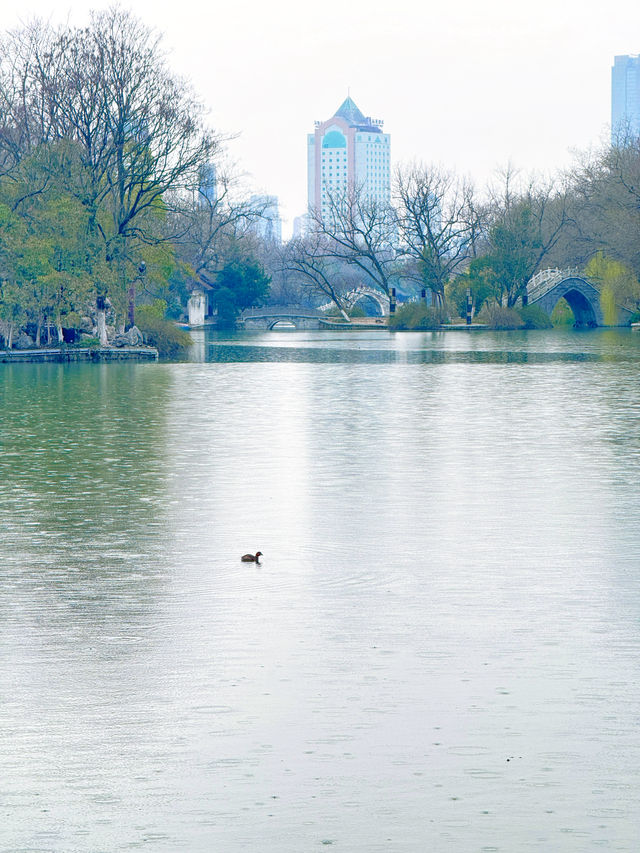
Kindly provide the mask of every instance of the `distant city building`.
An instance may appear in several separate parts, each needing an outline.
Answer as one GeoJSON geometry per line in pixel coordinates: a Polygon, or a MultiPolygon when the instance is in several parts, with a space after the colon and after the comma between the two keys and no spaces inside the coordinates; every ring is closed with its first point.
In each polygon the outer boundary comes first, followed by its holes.
{"type": "Polygon", "coordinates": [[[316,122],[315,132],[308,135],[308,200],[309,210],[321,211],[324,220],[328,211],[328,196],[337,197],[350,186],[361,188],[367,197],[381,203],[388,203],[390,199],[390,135],[382,132],[383,122],[364,116],[351,98],[347,98],[328,121],[316,122]]]}
{"type": "Polygon", "coordinates": [[[622,55],[614,57],[614,64],[612,68],[611,123],[611,138],[614,143],[620,138],[626,136],[640,136],[640,55],[622,55]]]}
{"type": "Polygon", "coordinates": [[[200,203],[206,205],[207,203],[214,204],[217,197],[217,182],[216,169],[215,165],[211,163],[207,163],[202,166],[200,170],[199,194],[200,198],[200,203]]]}
{"type": "Polygon", "coordinates": [[[308,213],[300,216],[295,217],[293,221],[293,238],[300,238],[307,235],[309,228],[309,218],[308,213]]]}
{"type": "Polygon", "coordinates": [[[252,229],[265,240],[276,242],[282,242],[282,222],[279,212],[279,204],[277,196],[263,195],[253,195],[251,198],[251,204],[256,210],[261,212],[261,215],[252,222],[252,229]]]}

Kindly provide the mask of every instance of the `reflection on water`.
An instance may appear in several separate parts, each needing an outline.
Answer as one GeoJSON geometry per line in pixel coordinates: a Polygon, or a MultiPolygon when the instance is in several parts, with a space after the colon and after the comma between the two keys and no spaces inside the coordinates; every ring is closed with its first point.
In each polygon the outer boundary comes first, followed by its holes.
{"type": "Polygon", "coordinates": [[[350,851],[633,850],[637,847],[640,768],[638,702],[640,511],[635,480],[640,453],[637,359],[640,336],[609,330],[590,334],[418,335],[290,333],[198,338],[203,361],[184,364],[5,366],[1,387],[0,520],[2,524],[0,622],[1,847],[9,851],[252,850],[298,853],[328,846],[350,851]],[[259,548],[265,555],[262,567],[240,564],[239,554],[259,548]]]}
{"type": "Polygon", "coordinates": [[[210,346],[205,360],[215,362],[265,362],[270,361],[285,362],[326,363],[354,364],[363,363],[386,364],[404,363],[423,364],[447,364],[466,363],[489,364],[545,364],[557,362],[601,361],[603,356],[595,353],[572,352],[484,351],[444,350],[424,350],[412,351],[400,350],[346,349],[311,347],[271,347],[224,344],[210,346]]]}

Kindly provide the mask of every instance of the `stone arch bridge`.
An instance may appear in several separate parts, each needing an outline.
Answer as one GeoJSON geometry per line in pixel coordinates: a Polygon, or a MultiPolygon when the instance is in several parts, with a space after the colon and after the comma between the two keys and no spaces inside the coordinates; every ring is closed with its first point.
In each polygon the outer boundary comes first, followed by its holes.
{"type": "MultiPolygon", "coordinates": [[[[577,268],[562,269],[549,269],[540,271],[528,283],[524,302],[529,305],[537,305],[550,316],[560,299],[564,298],[572,309],[575,319],[575,325],[579,327],[605,326],[600,300],[600,290],[597,284],[580,273],[577,268]]],[[[241,322],[245,329],[268,330],[277,328],[316,329],[321,328],[328,318],[324,310],[288,305],[249,309],[243,312],[241,322]]],[[[359,286],[345,295],[345,304],[348,309],[363,300],[369,300],[376,304],[382,317],[389,314],[389,298],[382,292],[366,286],[359,286]]],[[[633,313],[628,308],[618,305],[615,325],[627,325],[633,313]]]]}
{"type": "MultiPolygon", "coordinates": [[[[267,330],[295,326],[296,329],[317,329],[322,327],[324,322],[333,320],[326,313],[331,307],[335,307],[333,303],[329,303],[316,309],[293,305],[277,306],[268,306],[260,308],[247,309],[241,314],[240,322],[246,330],[256,329],[267,330]]],[[[344,295],[344,304],[346,309],[350,310],[357,304],[364,301],[374,306],[378,312],[377,316],[388,316],[390,301],[386,294],[374,288],[364,285],[360,285],[344,295]]]]}
{"type": "Polygon", "coordinates": [[[280,328],[289,328],[293,326],[297,329],[320,329],[322,320],[328,319],[322,310],[292,305],[284,306],[268,306],[261,308],[246,309],[240,317],[240,324],[247,330],[270,330],[280,328]]]}
{"type": "MultiPolygon", "coordinates": [[[[597,285],[574,268],[561,270],[557,269],[549,269],[540,271],[527,283],[526,304],[537,305],[550,316],[560,298],[564,298],[572,309],[575,319],[575,325],[579,327],[592,327],[605,325],[600,302],[600,290],[597,285]]],[[[626,325],[629,321],[632,311],[618,304],[616,325],[626,325]]]]}
{"type": "Polygon", "coordinates": [[[360,285],[348,292],[344,298],[347,310],[350,310],[359,303],[367,303],[371,305],[375,305],[379,313],[378,316],[389,316],[390,301],[389,296],[382,291],[366,285],[360,285]]]}
{"type": "MultiPolygon", "coordinates": [[[[375,307],[377,314],[374,316],[388,316],[390,312],[390,301],[389,296],[382,291],[366,285],[359,285],[341,296],[344,307],[348,311],[352,310],[359,303],[364,303],[375,307]]],[[[336,307],[334,302],[328,302],[320,307],[320,310],[324,312],[336,307]]]]}

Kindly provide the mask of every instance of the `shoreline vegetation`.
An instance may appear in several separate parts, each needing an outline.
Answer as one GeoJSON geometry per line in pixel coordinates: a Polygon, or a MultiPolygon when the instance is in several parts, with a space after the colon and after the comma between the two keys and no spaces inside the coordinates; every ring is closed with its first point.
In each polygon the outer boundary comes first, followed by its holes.
{"type": "Polygon", "coordinates": [[[550,177],[527,176],[510,167],[498,172],[493,183],[482,188],[441,166],[420,162],[399,164],[393,172],[390,197],[382,201],[369,198],[363,186],[325,187],[324,211],[308,210],[301,234],[283,243],[274,237],[273,198],[256,193],[229,163],[232,138],[208,126],[202,100],[169,66],[161,37],[129,11],[116,7],[91,13],[87,27],[34,21],[0,36],[0,300],[0,346],[10,352],[69,347],[107,347],[137,330],[140,337],[120,344],[155,346],[160,358],[179,359],[187,354],[189,314],[221,329],[237,327],[246,309],[291,304],[327,313],[325,328],[378,326],[398,331],[451,328],[451,318],[473,316],[475,329],[539,329],[555,325],[594,324],[560,299],[550,318],[526,303],[528,283],[544,269],[577,269],[600,293],[598,322],[615,327],[620,305],[634,322],[640,319],[640,137],[622,134],[612,145],[576,157],[573,167],[550,177]],[[362,315],[386,311],[395,302],[399,310],[385,322],[362,315]]]}

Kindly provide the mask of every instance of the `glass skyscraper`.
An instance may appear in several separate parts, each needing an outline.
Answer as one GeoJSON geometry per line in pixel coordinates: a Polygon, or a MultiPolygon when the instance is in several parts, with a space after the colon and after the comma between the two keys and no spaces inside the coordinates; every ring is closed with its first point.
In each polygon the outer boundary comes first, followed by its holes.
{"type": "Polygon", "coordinates": [[[614,64],[612,68],[611,123],[611,138],[614,143],[630,136],[640,137],[640,55],[623,55],[614,57],[614,64]]]}

